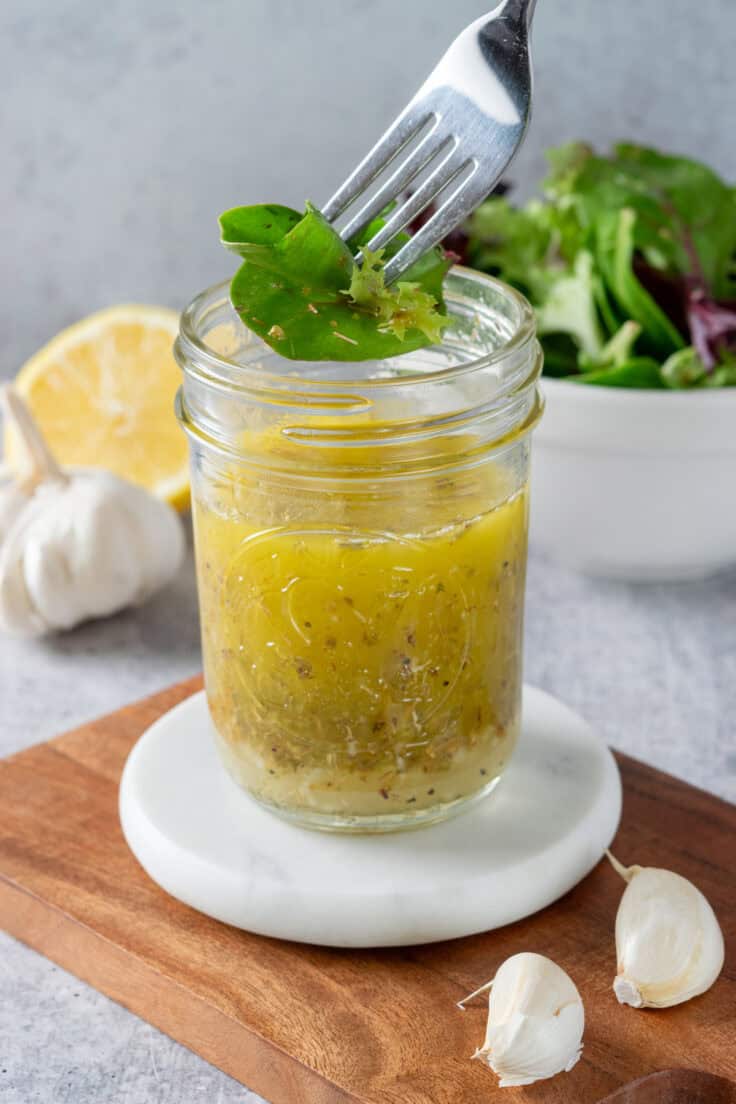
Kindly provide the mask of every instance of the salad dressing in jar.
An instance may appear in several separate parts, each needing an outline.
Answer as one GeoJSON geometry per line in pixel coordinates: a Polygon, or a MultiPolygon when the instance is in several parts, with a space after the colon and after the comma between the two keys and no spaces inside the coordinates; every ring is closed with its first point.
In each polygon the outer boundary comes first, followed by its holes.
{"type": "Polygon", "coordinates": [[[231,776],[262,804],[308,828],[378,832],[438,821],[491,791],[512,753],[520,725],[522,628],[527,537],[529,434],[541,411],[536,382],[542,365],[530,308],[520,295],[489,277],[455,268],[444,286],[452,324],[440,345],[386,361],[333,364],[285,362],[244,329],[221,286],[203,294],[184,313],[176,353],[185,373],[178,413],[191,438],[193,511],[207,697],[219,751],[231,776]]]}

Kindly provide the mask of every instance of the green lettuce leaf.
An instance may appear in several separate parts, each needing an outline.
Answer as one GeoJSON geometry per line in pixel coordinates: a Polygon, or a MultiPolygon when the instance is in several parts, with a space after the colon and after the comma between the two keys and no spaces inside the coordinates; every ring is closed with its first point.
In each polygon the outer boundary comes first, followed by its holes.
{"type": "Polygon", "coordinates": [[[666,386],[674,389],[695,386],[702,382],[706,374],[706,370],[699,355],[693,346],[687,346],[670,355],[661,366],[661,375],[666,386]]]}
{"type": "Polygon", "coordinates": [[[608,156],[599,156],[585,143],[573,142],[548,152],[550,173],[543,186],[544,202],[535,199],[518,209],[499,199],[488,200],[466,224],[464,253],[474,265],[522,289],[536,309],[548,376],[575,376],[583,382],[603,382],[603,374],[611,385],[689,387],[734,385],[736,355],[736,191],[704,164],[630,144],[618,144],[608,156]],[[652,368],[655,361],[661,365],[661,379],[657,385],[652,368]]]}
{"type": "Polygon", "coordinates": [[[582,230],[573,212],[555,208],[534,199],[522,208],[513,207],[504,198],[492,197],[482,204],[470,218],[466,226],[468,238],[467,262],[483,271],[498,275],[537,303],[547,295],[559,276],[569,269],[583,243],[582,230]]]}
{"type": "Polygon", "coordinates": [[[546,150],[546,157],[549,167],[549,175],[543,183],[543,191],[551,199],[561,198],[573,192],[579,172],[588,160],[595,156],[593,148],[589,144],[579,141],[572,141],[546,150]]]}
{"type": "Polygon", "coordinates": [[[704,376],[700,382],[705,387],[715,387],[736,386],[736,358],[729,358],[720,364],[712,371],[704,376]]]}
{"type": "Polygon", "coordinates": [[[583,353],[579,356],[578,365],[583,372],[615,367],[619,367],[634,357],[634,347],[641,332],[641,326],[632,319],[622,324],[620,328],[595,355],[591,356],[583,353]]]}
{"type": "Polygon", "coordinates": [[[365,246],[362,251],[363,265],[353,267],[349,288],[343,292],[356,307],[367,311],[377,319],[379,333],[394,333],[400,342],[404,342],[407,332],[418,330],[433,344],[441,341],[442,331],[447,322],[436,310],[437,300],[433,295],[423,289],[418,281],[400,281],[394,286],[386,286],[383,268],[383,250],[371,251],[365,246]]]}
{"type": "Polygon", "coordinates": [[[598,369],[575,376],[570,377],[572,382],[606,386],[648,389],[661,389],[665,387],[661,374],[660,366],[656,359],[646,357],[632,357],[619,364],[609,368],[598,369]]]}
{"type": "Polygon", "coordinates": [[[671,156],[631,144],[618,144],[610,157],[589,157],[581,161],[569,185],[584,224],[593,225],[601,215],[628,208],[634,212],[633,247],[642,253],[648,263],[660,270],[700,279],[715,298],[734,295],[733,260],[736,250],[736,205],[732,190],[706,165],[686,158],[671,156]]]}
{"type": "Polygon", "coordinates": [[[597,311],[594,278],[594,257],[587,251],[583,250],[578,253],[572,271],[560,274],[552,284],[543,302],[537,309],[537,328],[540,335],[560,333],[568,334],[575,339],[580,350],[589,357],[597,357],[604,345],[604,336],[597,311]]]}
{"type": "Polygon", "coordinates": [[[636,246],[637,213],[634,209],[626,207],[599,212],[595,229],[595,249],[598,266],[607,288],[627,317],[639,323],[646,338],[642,342],[653,354],[665,356],[686,344],[677,328],[635,276],[633,265],[636,246]]]}
{"type": "Polygon", "coordinates": [[[576,374],[579,369],[579,348],[574,339],[568,334],[558,332],[538,336],[543,350],[544,375],[561,378],[576,374]]]}
{"type": "MultiPolygon", "coordinates": [[[[435,250],[421,258],[396,285],[387,288],[383,275],[384,254],[368,254],[366,271],[356,265],[352,248],[344,242],[316,208],[308,203],[305,215],[278,205],[262,205],[232,209],[221,216],[220,223],[223,244],[244,259],[231,284],[231,300],[242,321],[276,351],[289,359],[347,361],[388,358],[440,341],[443,327],[447,325],[441,284],[450,262],[442,250],[435,250]]],[[[403,235],[385,255],[391,256],[406,239],[403,235]]],[[[361,242],[351,244],[357,250],[361,242]]]]}

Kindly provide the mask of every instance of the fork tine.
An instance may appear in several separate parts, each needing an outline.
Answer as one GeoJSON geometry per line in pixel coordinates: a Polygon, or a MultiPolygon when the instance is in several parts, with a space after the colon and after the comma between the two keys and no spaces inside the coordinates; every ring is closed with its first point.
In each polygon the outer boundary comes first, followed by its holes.
{"type": "Polygon", "coordinates": [[[367,244],[367,248],[374,250],[380,249],[402,230],[469,164],[470,160],[459,151],[457,144],[454,141],[449,151],[439,164],[414,193],[398,208],[392,213],[385,224],[367,244]]]}
{"type": "Polygon", "coordinates": [[[452,141],[449,135],[438,141],[436,133],[437,122],[432,128],[370,199],[349,221],[340,232],[343,239],[348,240],[361,230],[384,209],[389,202],[396,199],[406,188],[414,177],[418,175],[438,154],[443,152],[452,141]]]}
{"type": "Polygon", "coordinates": [[[368,186],[433,117],[434,113],[429,109],[417,111],[414,105],[410,106],[400,115],[363,159],[322,209],[322,214],[332,223],[368,186]]]}
{"type": "Polygon", "coordinates": [[[441,242],[443,238],[469,215],[487,194],[488,186],[485,178],[480,178],[471,186],[476,170],[459,184],[430,218],[390,260],[386,265],[385,274],[386,283],[390,284],[426,252],[441,242]]]}
{"type": "MultiPolygon", "coordinates": [[[[475,162],[473,171],[458,184],[421,228],[385,265],[385,278],[388,285],[394,281],[423,254],[441,242],[450,231],[461,224],[483,201],[495,185],[511,159],[500,147],[492,156],[487,158],[480,171],[480,165],[472,158],[466,156],[465,163],[475,162]]],[[[493,140],[489,137],[489,144],[493,147],[493,140]]]]}

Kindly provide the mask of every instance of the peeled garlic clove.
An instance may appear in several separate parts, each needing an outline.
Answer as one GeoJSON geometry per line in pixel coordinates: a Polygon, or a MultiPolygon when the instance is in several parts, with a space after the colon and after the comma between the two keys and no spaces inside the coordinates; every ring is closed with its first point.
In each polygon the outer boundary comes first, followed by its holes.
{"type": "Polygon", "coordinates": [[[624,867],[608,852],[609,859],[617,871],[628,883],[617,912],[615,931],[617,959],[617,973],[613,987],[619,1002],[635,1007],[662,1008],[679,1004],[705,992],[720,975],[724,959],[724,941],[718,921],[707,899],[691,882],[676,873],[658,868],[624,867]]]}
{"type": "Polygon", "coordinates": [[[500,1087],[528,1085],[572,1069],[581,1056],[584,1025],[584,1009],[578,990],[568,975],[549,958],[524,951],[503,962],[492,982],[482,988],[491,988],[485,1044],[473,1056],[484,1061],[498,1076],[500,1087]]]}

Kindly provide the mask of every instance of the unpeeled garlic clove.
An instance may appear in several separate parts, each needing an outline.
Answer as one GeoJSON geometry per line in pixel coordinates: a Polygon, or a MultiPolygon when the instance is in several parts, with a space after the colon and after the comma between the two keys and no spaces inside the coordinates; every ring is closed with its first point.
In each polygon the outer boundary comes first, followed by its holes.
{"type": "Polygon", "coordinates": [[[483,1060],[499,1077],[499,1087],[522,1086],[571,1070],[580,1058],[584,1025],[584,1009],[578,990],[568,975],[554,962],[539,954],[524,952],[510,957],[500,967],[493,980],[470,996],[490,989],[488,1022],[484,1044],[473,1057],[483,1060]]]}
{"type": "MultiPolygon", "coordinates": [[[[39,480],[39,432],[35,422],[31,422],[29,432],[19,436],[19,458],[13,470],[9,465],[0,465],[0,545],[9,532],[15,520],[27,504],[39,480]]],[[[0,387],[0,410],[11,423],[15,422],[21,401],[9,385],[0,387]]],[[[51,474],[58,475],[58,465],[51,474]]]]}
{"type": "Polygon", "coordinates": [[[4,472],[0,469],[0,544],[1,544],[16,518],[27,503],[29,497],[13,479],[6,477],[4,472]]]}
{"type": "Polygon", "coordinates": [[[619,905],[615,927],[617,974],[612,987],[620,1003],[635,1007],[662,1008],[679,1004],[705,992],[716,980],[723,966],[724,956],[723,935],[711,905],[697,887],[680,875],[664,869],[633,866],[626,868],[608,851],[609,861],[628,884],[619,905]]]}

